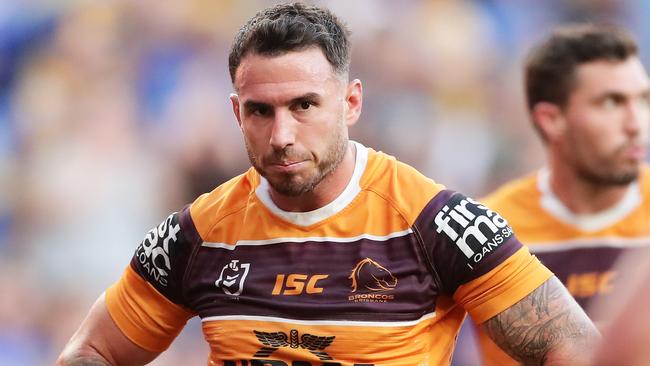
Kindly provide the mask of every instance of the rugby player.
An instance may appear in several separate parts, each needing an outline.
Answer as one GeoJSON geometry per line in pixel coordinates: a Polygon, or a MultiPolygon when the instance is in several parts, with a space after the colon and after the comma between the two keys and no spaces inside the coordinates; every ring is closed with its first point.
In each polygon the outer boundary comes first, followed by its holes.
{"type": "Polygon", "coordinates": [[[99,298],[58,359],[58,365],[144,364],[165,350],[191,317],[200,316],[211,365],[436,365],[449,363],[458,329],[467,312],[514,357],[524,362],[583,365],[599,336],[597,330],[559,281],[519,242],[505,220],[498,213],[421,175],[413,168],[348,138],[348,127],[357,122],[362,108],[362,83],[357,79],[349,80],[350,49],[347,28],[327,9],[297,3],[277,5],[261,11],[244,25],[234,39],[228,62],[234,89],[230,99],[253,167],[206,194],[153,228],[138,247],[122,278],[99,298]]]}
{"type": "MultiPolygon", "coordinates": [[[[615,27],[591,25],[572,25],[557,28],[531,51],[525,65],[525,87],[531,119],[544,144],[547,160],[546,166],[529,175],[506,184],[481,201],[508,220],[520,240],[561,280],[598,327],[605,327],[609,321],[607,313],[597,315],[591,310],[594,303],[616,301],[614,289],[627,281],[625,275],[614,265],[622,255],[635,255],[650,246],[650,171],[644,162],[648,141],[650,82],[639,57],[636,43],[626,31],[615,27]]],[[[479,341],[486,365],[508,365],[518,363],[500,349],[487,332],[480,330],[479,341]]]]}

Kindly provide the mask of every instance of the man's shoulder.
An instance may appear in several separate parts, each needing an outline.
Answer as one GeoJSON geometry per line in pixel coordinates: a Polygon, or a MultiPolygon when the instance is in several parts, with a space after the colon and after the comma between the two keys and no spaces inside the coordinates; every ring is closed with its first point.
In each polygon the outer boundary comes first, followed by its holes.
{"type": "Polygon", "coordinates": [[[529,173],[531,174],[511,180],[503,184],[487,195],[479,200],[492,209],[499,211],[509,210],[516,207],[522,208],[531,206],[531,203],[537,202],[541,194],[538,185],[537,173],[529,173]]]}
{"type": "Polygon", "coordinates": [[[225,217],[233,214],[244,209],[248,203],[250,195],[254,193],[255,189],[259,184],[259,176],[252,167],[247,172],[235,177],[220,185],[212,191],[199,196],[190,206],[190,211],[193,222],[200,234],[206,233],[212,227],[225,217]]]}
{"type": "Polygon", "coordinates": [[[360,183],[362,190],[373,192],[392,204],[401,211],[416,215],[432,198],[445,189],[444,185],[438,183],[423,174],[413,167],[398,160],[394,157],[382,152],[375,151],[369,148],[366,172],[362,178],[360,183]]]}
{"type": "Polygon", "coordinates": [[[386,153],[368,148],[368,161],[366,171],[361,181],[362,187],[380,187],[394,183],[399,184],[394,188],[406,189],[416,187],[426,188],[427,187],[435,187],[436,190],[444,189],[443,185],[428,177],[412,166],[399,160],[393,156],[386,153]]]}

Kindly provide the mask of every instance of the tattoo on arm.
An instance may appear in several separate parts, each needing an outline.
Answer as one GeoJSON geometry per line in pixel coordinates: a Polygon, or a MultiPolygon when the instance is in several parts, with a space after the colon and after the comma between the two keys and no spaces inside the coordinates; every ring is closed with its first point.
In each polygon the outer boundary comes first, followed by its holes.
{"type": "Polygon", "coordinates": [[[553,359],[569,360],[573,357],[583,358],[598,339],[598,332],[579,306],[571,297],[558,279],[553,277],[516,304],[485,322],[481,327],[486,331],[496,344],[511,356],[524,364],[544,364],[549,358],[550,351],[554,351],[553,359]]]}

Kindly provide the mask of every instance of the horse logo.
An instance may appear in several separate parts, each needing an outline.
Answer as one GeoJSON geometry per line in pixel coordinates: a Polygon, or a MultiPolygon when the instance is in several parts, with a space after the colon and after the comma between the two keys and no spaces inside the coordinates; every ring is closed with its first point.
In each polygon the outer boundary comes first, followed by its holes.
{"type": "Polygon", "coordinates": [[[391,273],[390,271],[375,261],[369,258],[365,258],[356,264],[349,277],[352,281],[352,292],[374,292],[379,292],[392,290],[396,287],[398,280],[391,273]]]}

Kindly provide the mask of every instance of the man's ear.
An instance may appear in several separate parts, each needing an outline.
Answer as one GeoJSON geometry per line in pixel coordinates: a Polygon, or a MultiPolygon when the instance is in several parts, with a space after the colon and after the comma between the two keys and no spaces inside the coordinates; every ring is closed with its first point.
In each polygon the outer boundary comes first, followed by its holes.
{"type": "Polygon", "coordinates": [[[566,128],[566,119],[563,110],[556,104],[548,102],[539,102],[532,108],[532,117],[533,121],[544,136],[545,140],[551,142],[556,140],[562,136],[566,128]]]}
{"type": "Polygon", "coordinates": [[[234,93],[231,93],[229,98],[231,102],[232,106],[233,112],[237,120],[239,126],[241,127],[240,106],[238,94],[234,93]]]}
{"type": "Polygon", "coordinates": [[[346,89],[345,102],[346,103],[345,120],[347,126],[351,126],[355,124],[358,120],[360,116],[362,108],[363,96],[362,84],[359,79],[355,79],[349,83],[346,89]]]}

